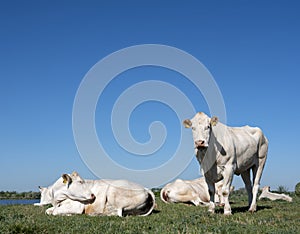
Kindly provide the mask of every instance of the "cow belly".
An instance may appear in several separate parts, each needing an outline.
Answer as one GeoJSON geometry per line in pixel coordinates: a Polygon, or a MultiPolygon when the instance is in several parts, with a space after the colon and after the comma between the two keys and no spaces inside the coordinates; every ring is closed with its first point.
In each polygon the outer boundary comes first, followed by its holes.
{"type": "Polygon", "coordinates": [[[237,158],[237,163],[236,167],[235,174],[240,174],[246,170],[253,167],[253,166],[257,164],[258,160],[258,157],[256,151],[255,154],[251,154],[247,155],[248,154],[241,155],[238,157],[237,158]]]}
{"type": "Polygon", "coordinates": [[[238,174],[250,168],[258,162],[258,142],[254,138],[249,136],[238,142],[236,142],[235,147],[236,161],[237,159],[235,173],[238,174]]]}

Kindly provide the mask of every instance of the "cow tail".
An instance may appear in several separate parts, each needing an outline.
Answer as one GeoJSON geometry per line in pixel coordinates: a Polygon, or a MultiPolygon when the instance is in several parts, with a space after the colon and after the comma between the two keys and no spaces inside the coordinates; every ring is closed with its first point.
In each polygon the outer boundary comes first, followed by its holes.
{"type": "Polygon", "coordinates": [[[148,193],[148,197],[146,203],[147,203],[146,206],[150,208],[149,209],[146,213],[141,215],[142,216],[147,216],[151,214],[156,204],[155,201],[155,196],[153,192],[149,189],[146,189],[148,193]]]}
{"type": "Polygon", "coordinates": [[[163,202],[168,203],[168,202],[167,199],[168,201],[168,196],[166,190],[165,192],[165,188],[163,188],[160,192],[160,197],[163,202]]]}

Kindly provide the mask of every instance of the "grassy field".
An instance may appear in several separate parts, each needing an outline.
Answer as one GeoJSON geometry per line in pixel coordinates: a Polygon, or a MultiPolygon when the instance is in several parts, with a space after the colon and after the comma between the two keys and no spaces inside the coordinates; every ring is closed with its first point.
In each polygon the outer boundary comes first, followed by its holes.
{"type": "Polygon", "coordinates": [[[232,194],[231,198],[233,215],[225,217],[222,213],[222,208],[217,208],[216,214],[209,214],[206,207],[198,207],[181,204],[164,204],[157,196],[157,206],[154,212],[148,217],[91,217],[86,215],[64,216],[50,216],[44,214],[47,207],[36,207],[32,205],[18,205],[0,206],[0,233],[300,233],[300,198],[293,196],[293,202],[289,203],[284,201],[258,201],[258,211],[253,214],[247,212],[247,199],[245,195],[232,194]]]}

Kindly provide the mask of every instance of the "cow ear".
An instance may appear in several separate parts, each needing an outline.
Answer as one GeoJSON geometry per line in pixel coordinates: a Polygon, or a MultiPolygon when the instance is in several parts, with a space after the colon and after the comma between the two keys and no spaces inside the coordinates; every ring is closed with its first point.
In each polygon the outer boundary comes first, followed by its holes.
{"type": "Polygon", "coordinates": [[[218,122],[218,117],[215,116],[211,118],[210,122],[211,126],[216,126],[218,122]]]}
{"type": "Polygon", "coordinates": [[[67,174],[63,174],[62,176],[63,180],[63,183],[68,185],[69,187],[69,184],[73,183],[72,182],[72,178],[67,174]]]}
{"type": "Polygon", "coordinates": [[[184,124],[185,128],[189,128],[193,125],[192,124],[191,120],[187,119],[183,121],[183,126],[184,124]]]}
{"type": "Polygon", "coordinates": [[[38,186],[40,192],[42,192],[45,188],[40,186],[38,186]]]}
{"type": "Polygon", "coordinates": [[[75,171],[73,172],[72,172],[71,176],[76,177],[80,175],[75,171]]]}

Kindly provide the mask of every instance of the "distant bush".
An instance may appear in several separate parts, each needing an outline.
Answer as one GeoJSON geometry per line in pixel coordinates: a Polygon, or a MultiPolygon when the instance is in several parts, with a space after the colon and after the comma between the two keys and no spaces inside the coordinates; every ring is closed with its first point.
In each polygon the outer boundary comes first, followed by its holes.
{"type": "Polygon", "coordinates": [[[247,195],[247,190],[244,188],[240,188],[236,190],[235,190],[232,192],[233,194],[242,196],[243,195],[247,195]]]}
{"type": "Polygon", "coordinates": [[[161,188],[153,188],[151,189],[155,196],[157,197],[161,196],[160,195],[161,188]]]}
{"type": "Polygon", "coordinates": [[[282,193],[288,193],[288,188],[282,185],[280,185],[279,187],[278,185],[277,192],[282,193]]]}
{"type": "Polygon", "coordinates": [[[21,192],[19,193],[15,191],[0,191],[0,199],[39,199],[40,197],[40,193],[38,192],[31,192],[33,191],[25,192],[21,192]]]}
{"type": "Polygon", "coordinates": [[[300,182],[296,184],[295,189],[295,194],[298,196],[300,196],[300,182]]]}

